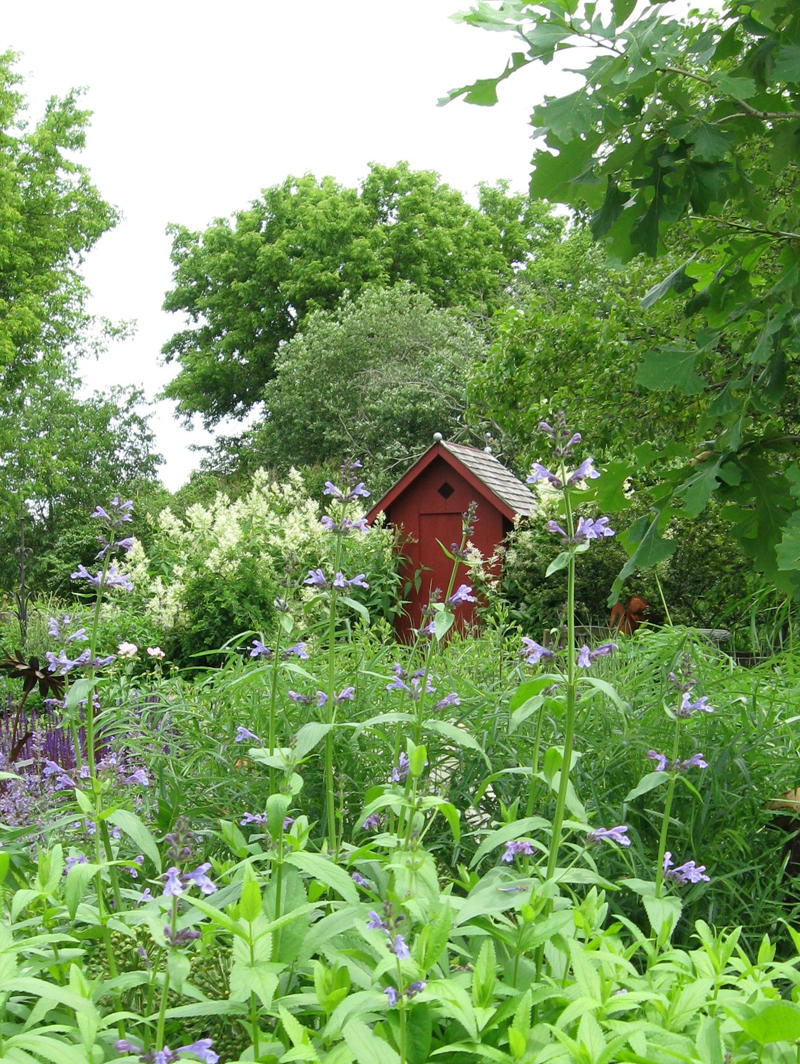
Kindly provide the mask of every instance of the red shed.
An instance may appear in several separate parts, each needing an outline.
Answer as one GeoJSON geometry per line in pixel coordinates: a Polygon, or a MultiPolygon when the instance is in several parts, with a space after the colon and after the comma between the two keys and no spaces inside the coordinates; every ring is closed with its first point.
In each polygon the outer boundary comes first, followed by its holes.
{"type": "MultiPolygon", "coordinates": [[[[437,540],[448,548],[461,540],[462,516],[473,500],[478,504],[477,517],[471,542],[488,558],[512,528],[516,516],[530,516],[537,502],[533,493],[492,455],[486,451],[445,441],[437,432],[434,444],[372,508],[366,518],[371,523],[382,510],[390,522],[403,530],[408,540],[406,551],[408,558],[403,575],[410,580],[418,570],[423,573],[419,591],[411,590],[408,612],[398,619],[397,636],[406,641],[421,624],[422,608],[428,604],[433,589],[447,590],[453,564],[443,552],[437,540]]],[[[459,608],[459,620],[464,624],[472,618],[471,606],[459,608]]],[[[455,586],[466,579],[466,570],[460,566],[455,586]]]]}

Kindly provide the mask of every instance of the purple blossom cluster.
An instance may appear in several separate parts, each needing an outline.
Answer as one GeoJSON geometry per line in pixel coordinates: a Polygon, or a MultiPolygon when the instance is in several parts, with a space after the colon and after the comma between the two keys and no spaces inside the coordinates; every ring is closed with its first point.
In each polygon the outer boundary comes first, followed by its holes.
{"type": "Polygon", "coordinates": [[[664,772],[668,771],[677,772],[685,771],[691,768],[706,769],[708,765],[701,752],[696,753],[690,758],[684,760],[678,759],[671,763],[666,756],[652,749],[647,754],[648,758],[657,762],[654,772],[664,772]]]}
{"type": "MultiPolygon", "coordinates": [[[[415,702],[420,700],[422,693],[422,681],[425,675],[425,669],[419,669],[409,677],[399,663],[395,663],[392,668],[395,679],[385,686],[387,691],[403,691],[415,702]]],[[[457,706],[461,704],[460,699],[457,692],[452,692],[431,706],[433,711],[438,712],[450,706],[457,706]]],[[[432,685],[429,677],[425,686],[425,694],[434,694],[436,689],[432,685]]]]}
{"type": "Polygon", "coordinates": [[[631,841],[627,834],[629,828],[625,825],[619,825],[608,829],[598,828],[587,833],[586,840],[588,844],[599,844],[604,840],[613,842],[620,846],[627,847],[631,845],[631,841]]]}
{"type": "MultiPolygon", "coordinates": [[[[305,642],[301,641],[292,646],[283,650],[280,654],[281,660],[287,660],[294,656],[301,660],[308,660],[307,645],[305,642]]],[[[253,639],[252,646],[249,655],[252,659],[263,657],[270,661],[273,659],[274,653],[273,648],[266,646],[260,639],[253,639]]]]}
{"type": "Polygon", "coordinates": [[[79,579],[86,580],[90,585],[99,589],[120,588],[129,591],[133,590],[130,577],[117,571],[115,565],[110,565],[106,573],[101,570],[96,574],[90,573],[83,564],[79,564],[77,570],[71,574],[72,579],[79,579]]]}
{"type": "MultiPolygon", "coordinates": [[[[425,990],[427,983],[423,980],[419,980],[410,984],[406,989],[405,996],[410,999],[425,990]]],[[[386,994],[389,1007],[394,1007],[403,995],[398,992],[396,988],[390,986],[383,989],[383,993],[386,994]]]]}
{"type": "Polygon", "coordinates": [[[664,879],[672,880],[680,885],[693,884],[701,882],[710,882],[710,877],[706,874],[706,867],[702,865],[698,866],[694,860],[690,860],[679,866],[674,867],[671,852],[667,851],[664,855],[662,870],[664,879]]]}
{"type": "Polygon", "coordinates": [[[410,769],[410,762],[408,756],[405,752],[401,752],[399,756],[398,764],[393,766],[391,774],[391,781],[397,783],[404,782],[408,777],[410,769]]]}
{"type": "Polygon", "coordinates": [[[349,580],[345,579],[341,571],[337,572],[332,582],[327,579],[321,568],[309,570],[309,576],[304,580],[304,584],[326,590],[332,586],[337,589],[342,590],[348,590],[353,587],[359,587],[365,589],[369,589],[369,585],[364,578],[365,574],[361,573],[349,580]]]}
{"type": "MultiPolygon", "coordinates": [[[[355,688],[352,686],[347,686],[339,692],[333,691],[333,703],[337,705],[343,701],[353,701],[355,696],[355,688]]],[[[320,690],[316,692],[317,699],[316,704],[318,708],[328,703],[328,694],[320,690]]]]}
{"type": "Polygon", "coordinates": [[[178,897],[183,894],[185,889],[192,884],[200,889],[204,895],[210,895],[218,889],[207,874],[211,867],[211,862],[204,862],[192,871],[181,873],[178,867],[172,866],[161,877],[164,883],[163,893],[165,897],[178,897]]]}
{"type": "Polygon", "coordinates": [[[71,627],[73,622],[70,616],[65,614],[60,620],[55,617],[50,617],[48,624],[48,633],[51,638],[69,643],[76,642],[88,642],[89,638],[86,633],[85,627],[80,627],[70,632],[71,627]]]}
{"type": "Polygon", "coordinates": [[[368,930],[382,930],[387,937],[387,944],[390,951],[400,960],[410,959],[410,951],[403,937],[397,930],[400,924],[405,918],[403,914],[393,915],[391,904],[387,902],[384,906],[384,917],[382,917],[374,910],[369,911],[369,918],[366,925],[368,930]]]}
{"type": "Polygon", "coordinates": [[[586,543],[590,541],[614,536],[615,532],[608,524],[609,518],[604,516],[594,519],[579,517],[574,535],[570,537],[568,533],[554,520],[548,520],[546,527],[547,531],[559,535],[565,545],[586,543]]]}
{"type": "Polygon", "coordinates": [[[360,532],[367,535],[370,531],[370,528],[367,522],[366,518],[354,519],[344,517],[337,523],[333,518],[326,514],[322,517],[320,522],[325,530],[335,534],[341,534],[346,535],[353,532],[360,532]]]}
{"type": "Polygon", "coordinates": [[[220,1058],[218,1054],[212,1050],[213,1040],[209,1038],[202,1038],[192,1043],[181,1046],[174,1050],[166,1045],[160,1050],[153,1050],[145,1052],[143,1048],[125,1039],[118,1039],[115,1044],[115,1048],[118,1053],[125,1053],[137,1055],[141,1064],[174,1064],[181,1059],[182,1053],[192,1053],[205,1064],[217,1064],[220,1058]]]}
{"type": "Polygon", "coordinates": [[[525,839],[520,840],[510,840],[506,842],[506,849],[501,858],[501,862],[512,864],[516,857],[522,855],[531,857],[534,853],[532,841],[525,839]]]}

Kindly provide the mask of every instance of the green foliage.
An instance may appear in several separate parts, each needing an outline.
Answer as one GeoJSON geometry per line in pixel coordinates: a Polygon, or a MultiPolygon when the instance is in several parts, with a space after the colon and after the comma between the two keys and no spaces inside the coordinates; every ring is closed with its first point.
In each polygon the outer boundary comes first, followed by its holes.
{"type": "Polygon", "coordinates": [[[391,168],[374,164],[358,189],[341,187],[331,178],[293,177],[264,191],[262,197],[230,221],[219,218],[203,233],[173,226],[174,287],[165,300],[165,309],[187,315],[190,327],[176,334],[163,348],[167,361],[178,360],[182,369],[165,390],[185,416],[199,411],[210,425],[227,415],[242,416],[261,400],[263,387],[273,376],[280,346],[302,330],[311,311],[332,311],[346,294],[355,300],[367,284],[388,287],[405,280],[441,307],[463,307],[474,312],[491,312],[503,302],[505,289],[515,270],[540,244],[550,242],[562,227],[545,208],[532,207],[524,197],[511,195],[505,185],[481,188],[479,208],[472,207],[433,172],[415,172],[402,162],[391,168]]]}
{"type": "Polygon", "coordinates": [[[450,93],[478,103],[494,102],[489,86],[528,64],[569,58],[580,48],[577,72],[584,84],[564,97],[548,97],[533,110],[532,122],[544,146],[535,154],[530,193],[591,214],[591,229],[614,262],[629,263],[641,252],[656,258],[675,245],[677,231],[688,253],[683,264],[667,259],[667,276],[642,294],[645,307],[685,292],[684,315],[697,320],[692,335],[683,335],[646,356],[638,382],[698,410],[694,444],[664,458],[655,452],[646,465],[665,480],[657,505],[664,518],[688,510],[680,500],[694,476],[692,451],[712,451],[727,470],[709,489],[732,503],[733,530],[756,568],[785,594],[796,594],[800,572],[792,546],[797,498],[789,492],[783,475],[796,449],[798,414],[792,380],[800,347],[800,286],[797,257],[800,210],[794,178],[800,156],[800,12],[793,0],[765,0],[751,5],[728,0],[721,11],[676,18],[663,4],[653,4],[632,17],[632,3],[613,3],[611,12],[576,0],[529,4],[513,0],[500,6],[483,2],[460,18],[469,24],[516,34],[522,49],[502,75],[450,93]]]}
{"type": "Polygon", "coordinates": [[[264,418],[236,448],[236,460],[241,468],[245,453],[249,460],[285,476],[291,466],[339,466],[350,454],[367,455],[365,470],[375,495],[391,484],[399,472],[399,463],[432,441],[434,431],[441,431],[449,440],[464,435],[467,376],[485,355],[482,340],[455,312],[437,309],[429,297],[415,292],[410,284],[400,283],[389,289],[366,288],[355,302],[346,297],[334,310],[311,312],[301,330],[277,352],[274,378],[264,387],[264,418]]]}

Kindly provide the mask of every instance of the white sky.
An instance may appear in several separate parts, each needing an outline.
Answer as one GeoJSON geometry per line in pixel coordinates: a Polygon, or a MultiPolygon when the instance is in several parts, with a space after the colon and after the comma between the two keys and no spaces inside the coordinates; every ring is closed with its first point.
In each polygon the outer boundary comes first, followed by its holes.
{"type": "MultiPolygon", "coordinates": [[[[85,367],[88,384],[99,389],[113,383],[136,383],[153,398],[178,369],[161,365],[160,347],[184,322],[159,308],[172,279],[166,225],[173,221],[197,229],[247,206],[263,188],[305,171],[356,186],[372,161],[387,164],[406,159],[414,169],[436,169],[447,183],[469,193],[478,182],[509,178],[515,190],[525,188],[531,152],[528,119],[531,106],[545,94],[563,91],[564,78],[550,68],[521,71],[501,87],[499,106],[481,109],[458,101],[442,109],[435,104],[450,88],[501,72],[515,39],[509,34],[488,33],[452,23],[447,16],[470,5],[454,0],[233,0],[225,4],[182,0],[128,3],[50,0],[0,0],[0,49],[19,50],[31,117],[37,117],[46,98],[75,86],[87,86],[86,104],[95,112],[82,158],[104,196],[124,213],[124,222],[104,237],[86,261],[85,275],[94,295],[92,312],[113,319],[137,319],[136,338],[113,346],[101,360],[85,367]]],[[[172,415],[172,403],[161,402],[153,423],[166,463],[160,475],[171,491],[181,485],[202,457],[189,451],[189,444],[208,441],[202,429],[186,433],[172,415]]]]}

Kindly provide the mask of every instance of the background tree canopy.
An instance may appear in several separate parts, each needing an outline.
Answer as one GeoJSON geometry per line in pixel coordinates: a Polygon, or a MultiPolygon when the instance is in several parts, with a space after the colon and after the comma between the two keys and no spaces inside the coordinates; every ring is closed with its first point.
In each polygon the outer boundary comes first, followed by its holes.
{"type": "Polygon", "coordinates": [[[25,512],[30,581],[39,592],[68,587],[68,572],[80,561],[89,562],[97,551],[92,529],[86,529],[85,508],[124,489],[134,490],[154,478],[160,460],[153,450],[153,437],[141,408],[142,395],[130,388],[79,398],[78,356],[91,352],[110,328],[93,320],[85,308],[89,293],[79,270],[85,254],[118,219],[117,211],[102,198],[84,167],[75,160],[85,142],[90,113],[78,107],[78,92],[48,102],[41,122],[30,126],[24,119],[25,99],[17,88],[21,78],[13,71],[14,53],[0,55],[0,583],[7,590],[17,582],[20,507],[25,512]],[[73,525],[83,528],[78,543],[71,534],[73,525]]]}
{"type": "Polygon", "coordinates": [[[238,464],[245,460],[254,467],[264,466],[283,476],[291,466],[340,465],[349,454],[364,458],[373,490],[399,476],[398,464],[428,447],[436,430],[451,438],[464,438],[468,374],[485,356],[484,339],[454,311],[437,308],[429,297],[413,290],[409,283],[400,283],[389,289],[366,287],[355,301],[346,296],[334,310],[310,312],[301,331],[278,350],[274,377],[264,388],[264,417],[236,450],[238,464]]]}
{"type": "Polygon", "coordinates": [[[431,172],[414,172],[403,162],[394,167],[374,165],[358,189],[342,187],[331,178],[290,177],[281,185],[265,189],[261,198],[230,221],[218,218],[203,234],[173,226],[174,287],[165,300],[165,309],[186,314],[190,326],[177,334],[163,348],[167,361],[178,360],[182,369],[165,390],[184,416],[200,412],[209,426],[229,415],[242,417],[261,399],[264,386],[273,376],[279,347],[302,329],[310,312],[333,309],[346,292],[355,299],[367,284],[389,287],[399,281],[408,281],[440,307],[461,307],[473,314],[490,314],[502,304],[515,268],[560,232],[564,224],[541,205],[531,205],[527,197],[510,194],[506,186],[481,187],[476,208],[431,172]]]}
{"type": "MultiPolygon", "coordinates": [[[[620,578],[668,556],[676,546],[660,536],[673,515],[695,516],[717,492],[745,553],[776,587],[793,596],[800,590],[800,468],[795,461],[798,438],[797,405],[793,387],[800,341],[800,195],[796,178],[800,155],[800,8],[794,0],[727,0],[723,11],[675,19],[657,2],[632,18],[637,0],[612,0],[610,8],[577,0],[480,2],[460,19],[475,26],[513,33],[520,46],[502,74],[451,92],[479,105],[495,103],[497,83],[532,62],[550,63],[556,54],[575,59],[583,85],[565,97],[549,97],[533,110],[532,123],[544,146],[535,154],[530,193],[590,213],[592,232],[618,264],[642,254],[662,256],[689,219],[689,256],[643,295],[643,307],[684,292],[683,314],[696,320],[693,333],[647,353],[638,371],[639,384],[698,406],[693,446],[640,447],[626,472],[656,471],[662,479],[649,516],[636,521],[626,537],[632,555],[620,578]]],[[[607,509],[627,505],[620,488],[626,469],[621,467],[599,487],[607,509]]]]}

